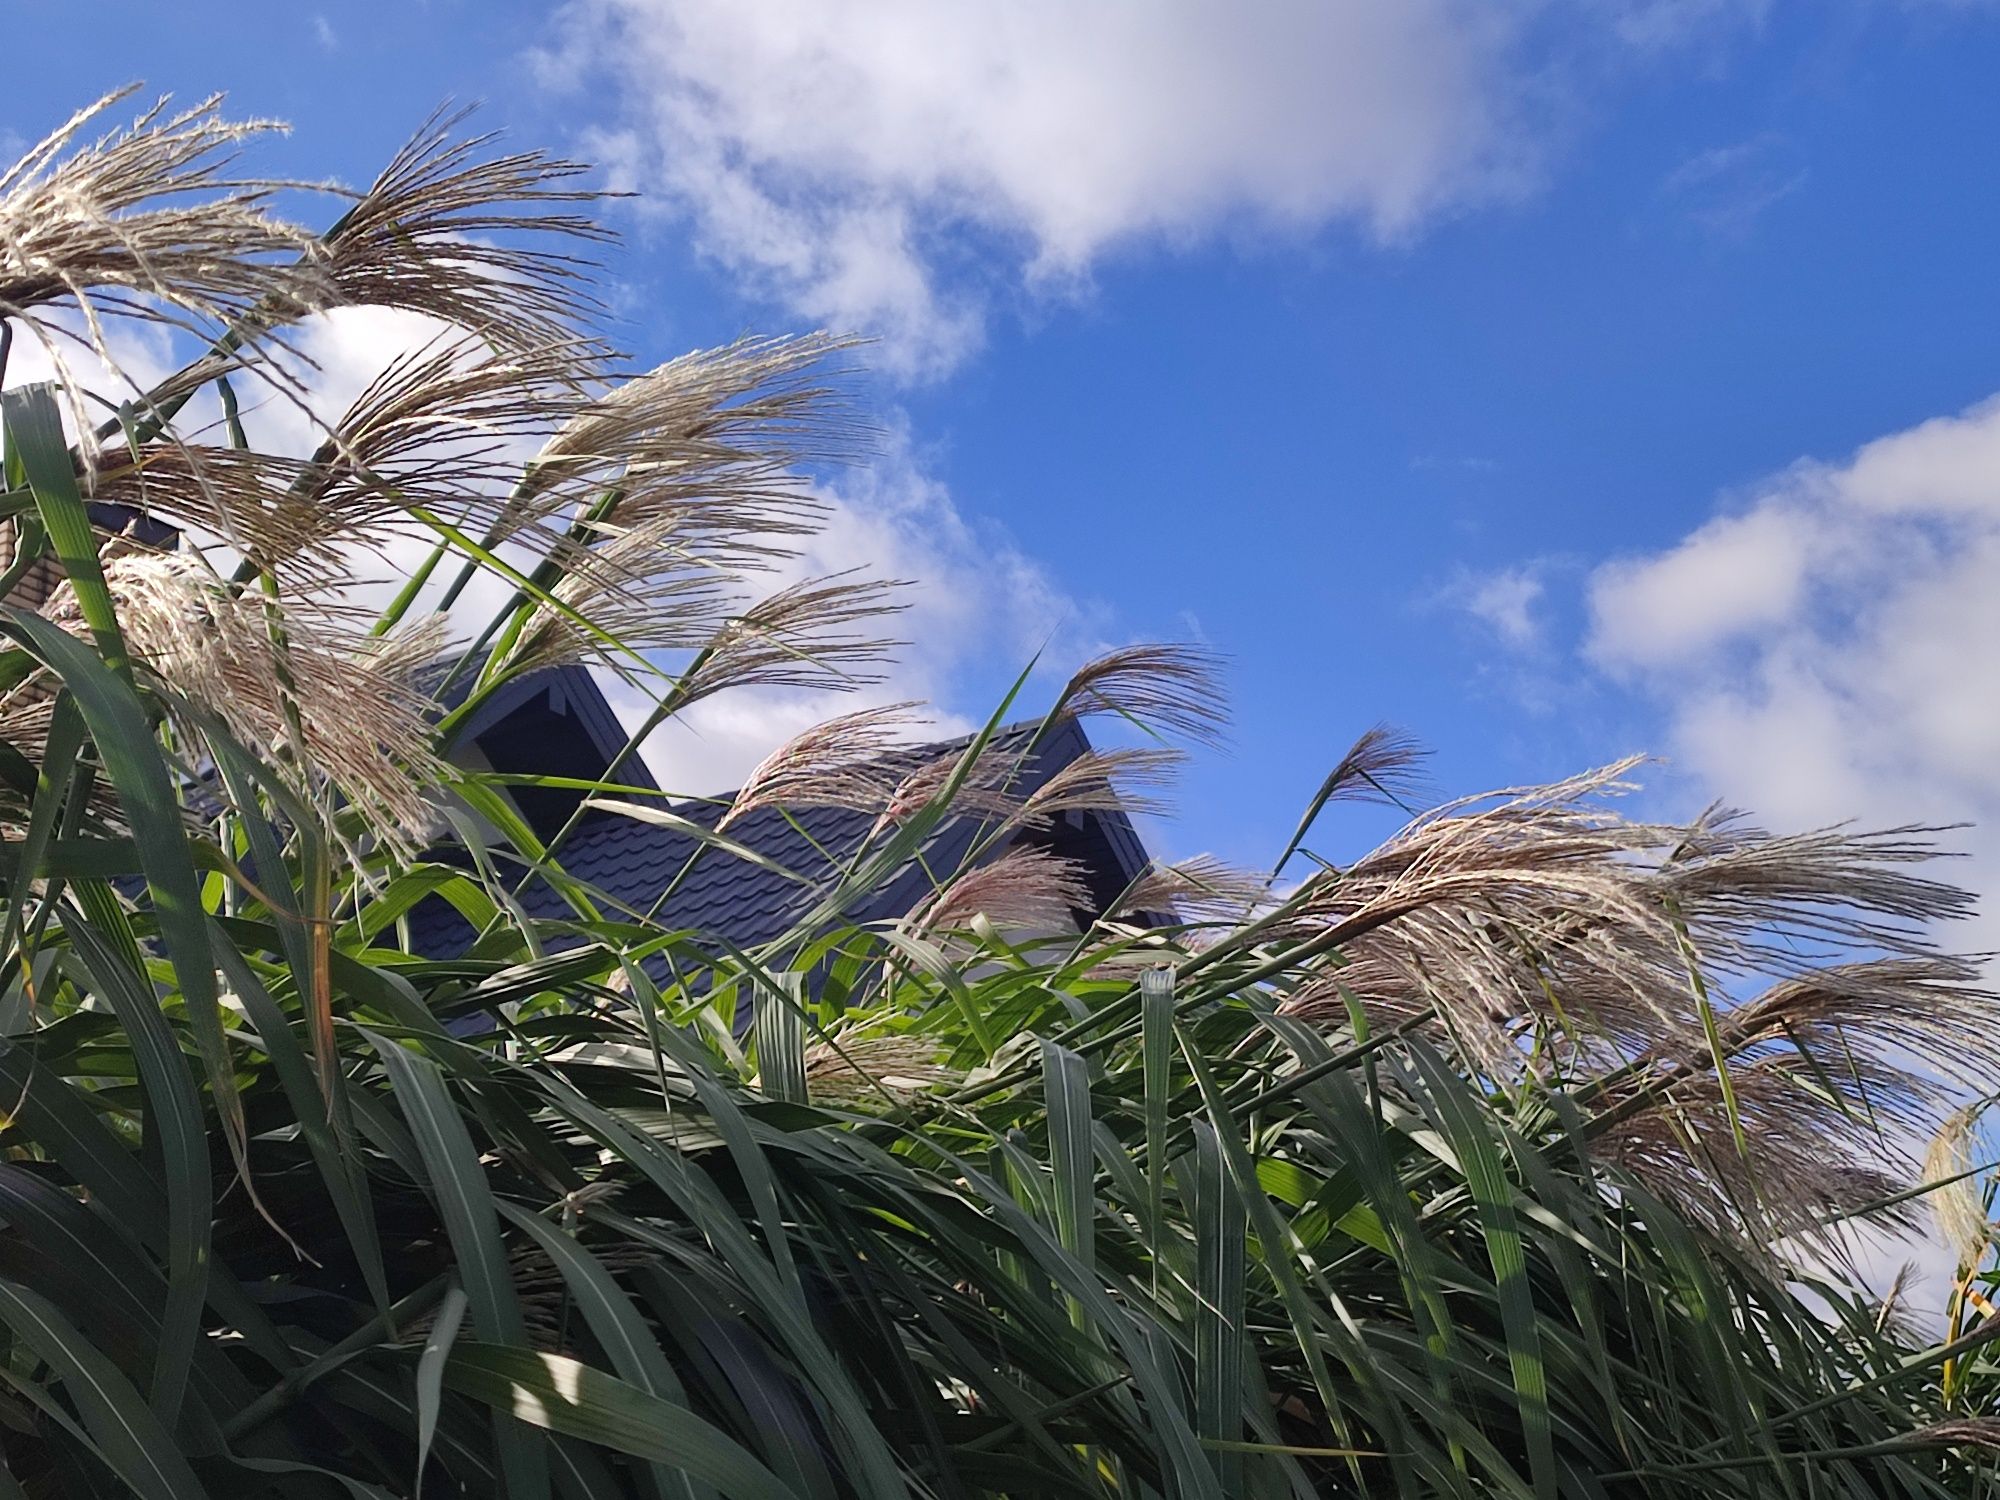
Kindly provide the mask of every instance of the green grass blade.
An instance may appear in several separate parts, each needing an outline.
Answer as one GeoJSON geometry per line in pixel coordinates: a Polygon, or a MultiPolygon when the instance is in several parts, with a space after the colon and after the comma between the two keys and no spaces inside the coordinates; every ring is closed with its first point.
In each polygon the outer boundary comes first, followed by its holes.
{"type": "Polygon", "coordinates": [[[47,1299],[17,1284],[0,1280],[0,1319],[58,1375],[106,1462],[141,1500],[207,1500],[207,1495],[175,1441],[121,1373],[47,1299]]]}
{"type": "Polygon", "coordinates": [[[0,933],[0,954],[12,954],[28,925],[30,908],[49,899],[33,878],[53,840],[73,786],[86,727],[72,697],[62,693],[54,706],[27,826],[13,853],[18,869],[10,896],[4,933],[0,933]]]}
{"type": "Polygon", "coordinates": [[[1053,1208],[1058,1240],[1085,1268],[1095,1264],[1095,1182],[1090,1087],[1086,1064],[1077,1054],[1046,1040],[1041,1045],[1048,1122],[1050,1163],[1054,1187],[1053,1208]]]}
{"type": "MultiPolygon", "coordinates": [[[[570,1086],[553,1079],[545,1086],[551,1105],[665,1193],[741,1279],[833,1418],[833,1437],[851,1457],[862,1492],[894,1493],[902,1482],[894,1454],[874,1422],[866,1402],[813,1323],[797,1309],[766,1254],[749,1233],[739,1215],[705,1172],[676,1150],[634,1130],[570,1086]]],[[[615,1211],[597,1210],[600,1221],[621,1222],[615,1211]]]]}
{"type": "Polygon", "coordinates": [[[669,1052],[729,1152],[764,1231],[765,1242],[775,1270],[795,1306],[802,1310],[805,1304],[775,1175],[748,1119],[730,1092],[712,1074],[709,1058],[675,1029],[659,1024],[663,998],[642,965],[628,960],[623,966],[655,1057],[656,1077],[664,1100],[668,1094],[666,1056],[669,1052]]]}
{"type": "MultiPolygon", "coordinates": [[[[1165,1177],[1167,1162],[1173,1038],[1174,987],[1172,971],[1154,967],[1141,974],[1142,1066],[1145,1117],[1146,1185],[1150,1225],[1165,1225],[1165,1177]]],[[[1158,1296],[1160,1263],[1154,1260],[1154,1293],[1158,1296]]]]}
{"type": "MultiPolygon", "coordinates": [[[[219,963],[273,1069],[341,1221],[348,1242],[378,1311],[386,1310],[390,1302],[388,1278],[378,1225],[362,1159],[343,1142],[351,1140],[351,1121],[345,1133],[337,1129],[324,1100],[320,1082],[287,1017],[251,966],[217,923],[214,946],[219,963]]],[[[337,1102],[345,1103],[345,1079],[336,1076],[337,1102]]]]}
{"type": "Polygon", "coordinates": [[[1500,1152],[1463,1080],[1455,1076],[1419,1037],[1406,1043],[1421,1080],[1430,1114],[1453,1148],[1476,1207],[1478,1226],[1485,1242],[1496,1285],[1509,1362],[1528,1450],[1530,1475],[1538,1496],[1554,1496],[1557,1484],[1547,1376],[1533,1288],[1529,1279],[1526,1252],[1514,1204],[1515,1189],[1506,1174],[1500,1152]]]}
{"type": "MultiPolygon", "coordinates": [[[[381,1060],[422,1159],[468,1297],[475,1326],[487,1339],[525,1347],[527,1332],[512,1277],[495,1205],[469,1131],[437,1064],[364,1027],[363,1031],[381,1060]]],[[[510,1495],[520,1500],[545,1500],[550,1493],[546,1450],[498,1408],[495,1419],[495,1440],[510,1495]]]]}
{"type": "Polygon", "coordinates": [[[808,1099],[805,1059],[806,1020],[803,996],[803,977],[794,972],[771,973],[772,984],[761,987],[754,1027],[759,1089],[769,1099],[803,1105],[808,1099]]]}
{"type": "Polygon", "coordinates": [[[40,518],[106,666],[130,678],[130,664],[98,556],[97,540],[77,481],[54,384],[39,383],[0,392],[0,425],[4,425],[10,468],[16,468],[33,493],[40,518]]]}
{"type": "Polygon", "coordinates": [[[104,999],[118,1017],[131,1044],[147,1099],[146,1128],[149,1145],[157,1150],[167,1209],[169,1286],[151,1393],[152,1406],[164,1426],[173,1427],[200,1332],[210,1270],[212,1198],[207,1132],[196,1085],[146,975],[129,970],[118,946],[100,936],[92,925],[73,910],[65,914],[64,927],[83,988],[104,999]]]}
{"type": "Polygon", "coordinates": [[[181,820],[174,784],[136,694],[85,644],[37,614],[0,605],[0,630],[21,641],[60,677],[80,709],[128,817],[154,905],[161,938],[185,1004],[225,1136],[246,1191],[254,1196],[241,1103],[223,1022],[198,873],[181,820]]]}
{"type": "Polygon", "coordinates": [[[1330,1325],[1322,1319],[1295,1262],[1290,1234],[1259,1182],[1256,1162],[1244,1141],[1241,1126],[1223,1096],[1223,1091],[1192,1040],[1176,1025],[1184,1057],[1197,1086],[1223,1160],[1233,1178],[1238,1199],[1247,1211],[1263,1249],[1262,1264],[1283,1300],[1297,1345],[1327,1418],[1344,1447],[1351,1441],[1347,1417],[1327,1360],[1328,1346],[1342,1359],[1378,1431],[1394,1440],[1403,1437],[1396,1413],[1381,1391],[1376,1366],[1353,1323],[1327,1288],[1321,1292],[1338,1313],[1330,1325]]]}

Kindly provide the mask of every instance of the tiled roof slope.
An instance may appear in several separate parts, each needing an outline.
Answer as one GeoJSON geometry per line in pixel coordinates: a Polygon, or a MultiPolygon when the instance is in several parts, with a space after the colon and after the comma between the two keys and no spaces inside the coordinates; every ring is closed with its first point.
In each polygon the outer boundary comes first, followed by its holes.
{"type": "MultiPolygon", "coordinates": [[[[727,836],[808,880],[795,883],[768,869],[699,843],[692,835],[614,813],[588,812],[559,855],[566,871],[607,897],[606,916],[615,919],[621,910],[647,913],[672,884],[658,917],[667,926],[748,948],[781,936],[821,898],[837,862],[854,854],[873,822],[873,815],[836,808],[778,809],[765,807],[730,825],[727,836]]],[[[1086,815],[1096,823],[1085,842],[1105,869],[1091,871],[1096,887],[1116,891],[1143,871],[1147,858],[1127,818],[1116,812],[1086,815]]],[[[435,959],[456,956],[472,941],[472,929],[452,908],[434,897],[411,914],[411,941],[417,951],[435,959]]],[[[847,916],[865,922],[901,917],[932,887],[925,869],[912,862],[847,916]]],[[[1025,767],[1016,788],[1024,794],[1089,748],[1083,729],[1072,720],[1053,728],[1025,767]]],[[[977,817],[948,819],[928,838],[921,858],[931,871],[951,871],[963,860],[979,828],[977,817]]],[[[523,894],[523,906],[534,917],[562,917],[569,909],[552,890],[537,881],[523,894]]],[[[711,828],[728,804],[723,800],[671,803],[675,815],[711,828]]],[[[987,754],[1020,755],[1037,727],[1029,724],[1002,730],[987,754]]],[[[914,765],[966,746],[964,739],[898,751],[897,758],[914,765]]]]}

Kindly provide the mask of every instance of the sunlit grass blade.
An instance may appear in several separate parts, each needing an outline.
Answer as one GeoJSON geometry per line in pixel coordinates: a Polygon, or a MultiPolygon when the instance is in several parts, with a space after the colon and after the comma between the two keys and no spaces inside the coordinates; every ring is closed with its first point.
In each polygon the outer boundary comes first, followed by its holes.
{"type": "Polygon", "coordinates": [[[1209,1449],[1225,1494],[1236,1494],[1242,1485],[1241,1435],[1243,1428],[1246,1244],[1247,1220],[1214,1131],[1206,1122],[1196,1122],[1189,1174],[1192,1178],[1192,1214],[1197,1267],[1194,1350],[1195,1421],[1197,1434],[1209,1449]]]}
{"type": "Polygon", "coordinates": [[[684,1472],[734,1500],[803,1500],[797,1493],[731,1439],[698,1416],[614,1376],[564,1356],[513,1347],[460,1343],[445,1366],[445,1384],[525,1423],[566,1434],[684,1472]]]}
{"type": "Polygon", "coordinates": [[[776,983],[760,987],[754,1031],[760,1090],[769,1098],[788,1103],[806,1103],[808,1098],[805,1062],[806,1019],[802,976],[792,973],[781,973],[770,976],[776,983]]]}
{"type": "Polygon", "coordinates": [[[445,1361],[449,1358],[463,1320],[468,1300],[462,1288],[455,1285],[447,1289],[438,1307],[418,1361],[415,1380],[417,1403],[417,1453],[412,1493],[421,1493],[423,1476],[437,1429],[445,1361]]]}
{"type": "MultiPolygon", "coordinates": [[[[516,1205],[503,1202],[498,1206],[509,1222],[529,1236],[556,1266],[576,1301],[577,1308],[620,1378],[651,1396],[685,1409],[687,1403],[681,1382],[638,1310],[603,1265],[572,1237],[516,1205]]],[[[699,1500],[707,1493],[686,1474],[665,1467],[655,1471],[656,1489],[662,1499],[699,1500]]]]}

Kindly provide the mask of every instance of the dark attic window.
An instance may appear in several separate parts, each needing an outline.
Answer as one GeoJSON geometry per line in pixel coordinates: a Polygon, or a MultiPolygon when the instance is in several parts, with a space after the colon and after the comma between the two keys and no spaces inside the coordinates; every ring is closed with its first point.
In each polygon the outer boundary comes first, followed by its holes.
{"type": "MultiPolygon", "coordinates": [[[[605,766],[583,724],[572,714],[554,709],[546,692],[529,700],[476,738],[478,746],[495,771],[509,775],[536,775],[588,780],[602,777],[605,766]]],[[[540,839],[546,841],[556,834],[588,794],[576,789],[515,785],[509,789],[519,811],[540,839]]]]}

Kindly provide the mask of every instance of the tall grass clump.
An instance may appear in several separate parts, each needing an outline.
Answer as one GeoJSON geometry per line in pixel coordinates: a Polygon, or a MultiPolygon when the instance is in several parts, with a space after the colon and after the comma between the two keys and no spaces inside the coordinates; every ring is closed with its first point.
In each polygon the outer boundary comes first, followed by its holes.
{"type": "Polygon", "coordinates": [[[802,475],[866,448],[834,337],[748,340],[634,373],[597,332],[589,255],[602,238],[574,165],[430,123],[372,186],[294,223],[309,190],[240,174],[231,155],[248,134],[206,104],[99,135],[114,99],[79,114],[0,179],[0,351],[40,350],[57,378],[6,389],[0,689],[0,1493],[38,1497],[371,1496],[639,1497],[1964,1495],[1984,1492],[2000,1430],[1979,1394],[1992,1314],[1960,1315],[1941,1343],[1840,1275],[1863,1235],[1917,1222],[1924,1142],[1988,1077],[1996,997],[1932,936],[1969,898],[1932,874],[1925,829],[1773,835],[1730,813],[1664,825],[1621,812],[1631,765],[1435,807],[1358,857],[1293,864],[1346,799],[1410,797],[1412,747],[1375,730],[1337,761],[1275,874],[1162,864],[1065,939],[1081,876],[1031,835],[1067,813],[1141,805],[1222,720],[1213,662],[1186,647],[1127,647],[1080,668],[1025,731],[987,729],[941,760],[911,759],[911,704],[848,713],[774,751],[720,819],[694,822],[620,775],[646,733],[705,699],[756,685],[833,690],[877,681],[895,632],[896,587],[863,575],[779,582],[826,514],[802,475]],[[746,952],[670,928],[565,870],[564,845],[582,815],[672,822],[711,860],[754,859],[736,820],[817,805],[872,814],[861,846],[813,873],[787,932],[746,952]],[[468,767],[454,749],[483,707],[529,673],[576,663],[623,682],[648,708],[616,762],[562,830],[539,836],[515,799],[537,780],[468,767]],[[430,331],[342,410],[323,410],[305,352],[312,320],[353,306],[399,309],[430,331]],[[1019,772],[1038,739],[1080,715],[1129,737],[1029,786],[1019,772]],[[118,373],[121,320],[165,328],[188,362],[151,383],[118,373]],[[457,957],[412,950],[408,917],[424,901],[450,903],[476,935],[457,957]],[[916,864],[931,889],[902,919],[861,924],[846,915],[916,864]],[[386,561],[407,583],[376,613],[354,602],[386,561]],[[963,862],[931,862],[948,819],[977,826],[963,862]],[[258,441],[273,412],[311,421],[305,445],[258,441]],[[560,916],[529,915],[528,884],[556,893],[560,916]]]}

